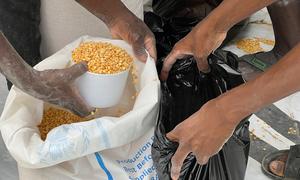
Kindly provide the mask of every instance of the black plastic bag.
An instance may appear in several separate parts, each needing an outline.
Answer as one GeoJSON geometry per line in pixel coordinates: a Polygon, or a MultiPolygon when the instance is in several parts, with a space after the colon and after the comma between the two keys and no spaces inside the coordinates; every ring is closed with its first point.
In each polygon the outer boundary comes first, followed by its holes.
{"type": "MultiPolygon", "coordinates": [[[[160,28],[164,28],[164,32],[167,32],[176,39],[176,42],[189,33],[193,27],[201,21],[224,0],[153,0],[153,12],[146,12],[144,18],[146,23],[152,30],[157,27],[150,26],[154,23],[161,24],[160,28]]],[[[232,27],[228,32],[226,38],[221,46],[230,41],[247,25],[248,19],[245,19],[232,27]]]]}
{"type": "MultiPolygon", "coordinates": [[[[152,157],[160,180],[170,180],[171,160],[179,144],[169,141],[166,137],[166,133],[170,132],[175,126],[200,109],[200,107],[208,101],[237,86],[245,82],[242,77],[238,72],[238,65],[237,56],[227,51],[218,50],[208,58],[211,72],[207,74],[202,73],[198,71],[196,63],[193,57],[188,57],[177,61],[173,66],[169,74],[167,82],[162,82],[161,88],[162,92],[160,111],[152,147],[152,157]]],[[[186,159],[181,170],[180,179],[199,180],[243,180],[247,164],[250,143],[248,126],[250,122],[243,120],[237,127],[233,135],[218,154],[212,157],[206,165],[202,166],[198,164],[195,157],[190,154],[186,159]]],[[[156,41],[158,60],[157,64],[158,74],[161,70],[163,61],[177,41],[184,37],[198,22],[198,18],[181,18],[179,17],[166,19],[150,12],[146,12],[144,19],[146,23],[155,35],[156,41]]]]}
{"type": "Polygon", "coordinates": [[[201,20],[207,16],[210,12],[220,4],[223,0],[153,0],[152,7],[153,5],[153,12],[158,15],[162,17],[167,19],[175,17],[197,17],[201,20]]]}
{"type": "MultiPolygon", "coordinates": [[[[209,62],[211,68],[211,72],[207,74],[199,73],[196,63],[192,57],[180,60],[174,65],[169,75],[167,82],[162,82],[162,92],[160,112],[156,129],[154,141],[152,147],[152,157],[158,173],[159,179],[166,180],[170,179],[171,159],[176,151],[178,144],[170,141],[166,138],[166,133],[169,132],[178,124],[200,109],[201,106],[211,99],[216,97],[230,89],[239,85],[244,82],[242,78],[238,73],[234,74],[237,68],[237,57],[233,54],[229,52],[218,50],[214,55],[210,55],[209,62]]],[[[250,143],[248,127],[249,123],[247,120],[243,120],[236,129],[233,135],[218,154],[212,157],[206,165],[202,166],[197,163],[195,156],[190,154],[184,162],[181,172],[180,179],[199,180],[243,180],[247,164],[250,143]]]]}

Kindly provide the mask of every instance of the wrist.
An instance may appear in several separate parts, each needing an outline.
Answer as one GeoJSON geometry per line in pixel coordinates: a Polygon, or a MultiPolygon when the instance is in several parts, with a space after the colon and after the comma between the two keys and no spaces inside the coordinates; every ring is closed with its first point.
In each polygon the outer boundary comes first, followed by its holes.
{"type": "Polygon", "coordinates": [[[262,91],[258,91],[256,87],[258,85],[254,82],[248,83],[250,82],[248,82],[233,89],[227,92],[216,98],[217,104],[217,105],[222,111],[227,120],[233,123],[239,123],[241,120],[255,112],[261,108],[265,105],[264,94],[262,91]]]}
{"type": "Polygon", "coordinates": [[[220,110],[218,111],[223,115],[226,122],[229,123],[236,125],[243,119],[249,115],[253,112],[251,107],[252,106],[247,103],[250,103],[247,97],[246,96],[242,97],[234,92],[232,91],[228,91],[228,92],[223,94],[215,99],[216,103],[216,107],[220,110]]]}
{"type": "Polygon", "coordinates": [[[223,118],[222,118],[224,122],[228,125],[232,124],[230,125],[233,127],[234,127],[239,123],[242,118],[239,121],[239,117],[235,116],[232,116],[232,113],[229,113],[228,104],[226,105],[220,96],[216,98],[209,101],[210,103],[214,103],[215,108],[215,112],[219,113],[223,118]]]}
{"type": "MultiPolygon", "coordinates": [[[[125,7],[126,8],[121,8],[123,9],[119,11],[122,13],[117,14],[117,13],[112,16],[114,18],[110,18],[110,21],[106,24],[110,30],[114,29],[118,29],[119,27],[119,26],[130,25],[134,24],[135,23],[131,21],[134,20],[135,20],[136,16],[133,14],[125,7]]],[[[124,28],[126,27],[121,27],[119,28],[124,28]]]]}
{"type": "Polygon", "coordinates": [[[211,24],[212,29],[217,32],[225,32],[229,31],[229,29],[235,24],[230,23],[227,19],[229,18],[224,18],[227,10],[226,8],[222,8],[218,7],[213,11],[206,17],[206,21],[210,22],[211,24]]]}
{"type": "Polygon", "coordinates": [[[109,29],[110,29],[116,25],[123,17],[121,17],[127,14],[127,12],[122,8],[118,9],[120,10],[116,10],[114,11],[119,11],[117,14],[117,12],[104,15],[99,17],[100,16],[98,16],[106,25],[109,29]],[[123,13],[118,13],[120,12],[125,12],[123,13]]]}
{"type": "Polygon", "coordinates": [[[120,1],[119,3],[119,1],[115,3],[111,3],[108,7],[105,7],[111,10],[109,12],[105,12],[104,11],[103,16],[98,16],[107,26],[110,29],[116,26],[119,22],[123,22],[125,18],[126,19],[127,19],[133,15],[129,9],[120,1]]]}
{"type": "Polygon", "coordinates": [[[104,22],[109,28],[115,24],[115,21],[127,14],[131,13],[130,12],[124,4],[119,0],[96,0],[98,1],[92,0],[76,0],[77,2],[93,14],[104,22]]]}

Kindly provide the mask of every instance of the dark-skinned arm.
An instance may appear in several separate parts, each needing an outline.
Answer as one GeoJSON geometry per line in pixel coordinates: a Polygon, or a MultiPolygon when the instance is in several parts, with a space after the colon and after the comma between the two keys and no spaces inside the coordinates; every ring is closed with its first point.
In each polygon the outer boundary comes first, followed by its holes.
{"type": "MultiPolygon", "coordinates": [[[[258,109],[283,97],[296,91],[299,86],[295,85],[296,81],[289,78],[282,79],[282,84],[276,84],[280,78],[274,78],[275,75],[280,76],[287,73],[295,78],[295,73],[300,70],[300,65],[294,62],[293,67],[289,67],[293,58],[297,57],[299,46],[292,52],[277,65],[254,82],[250,82],[223,95],[218,98],[208,102],[198,111],[178,125],[174,129],[166,135],[172,141],[178,142],[179,146],[172,159],[171,175],[173,179],[178,179],[183,162],[187,155],[192,152],[196,157],[199,164],[206,164],[210,157],[217,153],[232,134],[237,124],[245,117],[258,109]],[[279,86],[286,89],[276,89],[279,86]],[[274,93],[268,94],[270,90],[274,93]],[[297,65],[298,70],[295,69],[297,65]]],[[[202,21],[185,37],[176,44],[171,52],[165,60],[161,74],[161,79],[166,81],[169,71],[176,60],[182,58],[187,55],[193,55],[197,62],[199,70],[206,72],[210,70],[207,61],[208,55],[222,43],[226,36],[228,30],[234,25],[262,8],[272,4],[276,0],[225,0],[202,21]]]]}
{"type": "Polygon", "coordinates": [[[149,52],[150,56],[156,59],[156,52],[155,39],[153,34],[150,30],[144,23],[143,21],[138,18],[119,0],[75,0],[93,14],[100,19],[106,24],[114,38],[123,39],[133,47],[134,52],[138,59],[145,62],[147,58],[147,54],[145,50],[149,52]]]}
{"type": "Polygon", "coordinates": [[[229,29],[237,23],[241,21],[255,12],[275,2],[275,0],[224,0],[221,4],[196,26],[193,29],[187,36],[182,39],[174,46],[172,50],[166,58],[162,69],[161,76],[161,80],[166,80],[169,72],[176,60],[184,57],[187,55],[193,55],[197,62],[198,68],[200,71],[207,72],[209,71],[209,67],[207,62],[207,58],[209,54],[220,46],[225,38],[227,33],[229,29]]]}
{"type": "Polygon", "coordinates": [[[0,72],[17,87],[24,92],[44,101],[63,107],[70,110],[74,113],[80,116],[88,116],[93,109],[87,105],[73,86],[73,81],[78,77],[87,71],[87,64],[77,64],[67,69],[53,70],[38,71],[34,69],[25,62],[11,45],[5,37],[3,33],[0,30],[0,72]]]}

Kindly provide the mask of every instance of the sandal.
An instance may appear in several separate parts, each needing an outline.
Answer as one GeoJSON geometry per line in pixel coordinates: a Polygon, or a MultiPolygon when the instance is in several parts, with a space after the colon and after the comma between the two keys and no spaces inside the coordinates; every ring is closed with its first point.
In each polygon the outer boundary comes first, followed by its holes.
{"type": "MultiPolygon", "coordinates": [[[[291,146],[290,150],[283,150],[271,153],[265,156],[262,161],[262,171],[269,177],[275,180],[285,180],[283,179],[290,180],[300,180],[300,145],[294,145],[296,146],[291,146]],[[272,162],[274,165],[274,161],[275,162],[282,165],[280,166],[285,166],[284,169],[282,176],[280,176],[277,174],[273,173],[271,169],[269,168],[272,168],[272,162]],[[286,163],[283,162],[286,161],[286,163]]],[[[280,171],[279,174],[281,174],[280,171]]]]}

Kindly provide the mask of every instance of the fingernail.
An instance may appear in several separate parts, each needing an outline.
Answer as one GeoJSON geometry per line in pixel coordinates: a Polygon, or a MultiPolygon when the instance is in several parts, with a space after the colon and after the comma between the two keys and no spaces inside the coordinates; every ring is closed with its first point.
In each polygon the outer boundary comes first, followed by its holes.
{"type": "Polygon", "coordinates": [[[206,156],[203,158],[203,162],[206,164],[208,162],[209,158],[210,157],[206,156]]]}
{"type": "Polygon", "coordinates": [[[173,180],[177,180],[179,177],[181,168],[179,171],[178,168],[174,167],[172,168],[171,169],[171,177],[173,180]]]}
{"type": "Polygon", "coordinates": [[[147,55],[143,55],[143,62],[147,62],[147,60],[148,56],[147,55]]]}
{"type": "Polygon", "coordinates": [[[143,56],[138,56],[138,60],[139,60],[144,63],[146,62],[147,58],[143,56]]]}
{"type": "Polygon", "coordinates": [[[88,65],[86,61],[83,61],[75,65],[81,69],[85,70],[86,72],[88,69],[88,65]]]}
{"type": "Polygon", "coordinates": [[[135,50],[135,52],[134,52],[138,59],[143,62],[146,62],[148,56],[145,50],[146,49],[137,49],[139,50],[135,50]]]}
{"type": "Polygon", "coordinates": [[[172,172],[171,176],[172,180],[178,180],[178,174],[175,174],[175,176],[172,172]]]}
{"type": "Polygon", "coordinates": [[[212,70],[209,68],[205,68],[207,69],[202,69],[200,70],[201,72],[206,74],[210,72],[212,70]]]}
{"type": "Polygon", "coordinates": [[[208,162],[209,158],[209,157],[206,156],[201,159],[199,159],[198,164],[203,165],[204,165],[208,162]]]}

